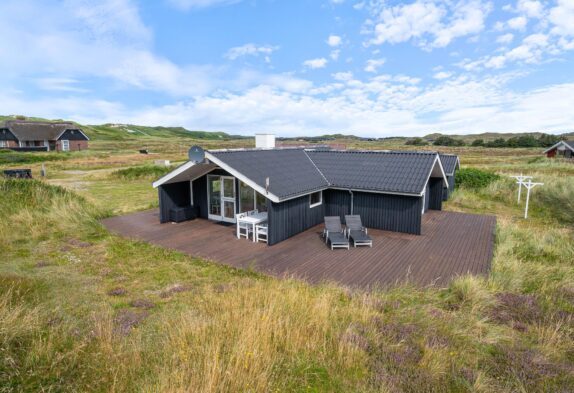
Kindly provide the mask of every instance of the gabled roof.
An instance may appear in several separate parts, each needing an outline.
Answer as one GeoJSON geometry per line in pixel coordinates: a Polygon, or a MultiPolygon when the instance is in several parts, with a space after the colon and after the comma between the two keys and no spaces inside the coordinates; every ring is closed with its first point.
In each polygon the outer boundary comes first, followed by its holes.
{"type": "Polygon", "coordinates": [[[206,157],[211,161],[260,192],[266,190],[266,179],[269,178],[269,186],[267,191],[278,199],[284,199],[313,192],[327,188],[329,184],[317,169],[303,149],[272,149],[270,150],[249,150],[211,151],[206,153],[206,157]],[[256,187],[250,183],[255,183],[256,187]]]}
{"type": "Polygon", "coordinates": [[[445,173],[448,176],[452,176],[457,168],[460,169],[460,163],[458,155],[439,154],[445,173]]]}
{"type": "MultiPolygon", "coordinates": [[[[221,168],[275,202],[286,200],[329,188],[335,188],[395,194],[420,195],[424,193],[429,177],[439,177],[447,184],[446,176],[437,152],[412,152],[366,151],[330,151],[295,149],[244,149],[235,150],[207,151],[205,157],[208,162],[221,168]],[[265,182],[269,179],[268,188],[265,182]]],[[[189,179],[191,172],[208,173],[200,168],[210,171],[206,163],[195,164],[188,162],[153,183],[154,187],[181,179],[189,179]]]]}
{"type": "Polygon", "coordinates": [[[417,194],[422,193],[438,158],[437,153],[427,152],[388,151],[384,152],[376,151],[307,151],[308,155],[329,182],[331,187],[348,189],[394,193],[417,194]]]}
{"type": "Polygon", "coordinates": [[[74,123],[68,122],[40,122],[16,120],[10,120],[5,122],[0,128],[8,128],[15,136],[19,141],[46,140],[56,140],[67,130],[78,130],[88,139],[89,139],[74,123]]]}
{"type": "Polygon", "coordinates": [[[563,145],[567,148],[574,152],[574,140],[564,140],[558,142],[543,152],[544,154],[556,148],[561,145],[563,145]]]}

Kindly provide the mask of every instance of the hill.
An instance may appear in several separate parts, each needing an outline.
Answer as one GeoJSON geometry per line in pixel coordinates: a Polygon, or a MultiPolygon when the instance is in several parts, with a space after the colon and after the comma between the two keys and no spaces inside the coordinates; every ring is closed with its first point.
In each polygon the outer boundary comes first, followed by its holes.
{"type": "MultiPolygon", "coordinates": [[[[172,138],[182,138],[201,139],[213,141],[220,140],[222,141],[227,140],[247,138],[245,136],[237,135],[231,135],[224,132],[213,132],[188,130],[182,127],[177,127],[145,126],[129,124],[115,124],[87,125],[72,121],[75,124],[80,128],[93,140],[112,140],[125,141],[137,139],[144,139],[147,137],[172,138]]],[[[48,119],[36,117],[29,117],[13,115],[7,116],[0,115],[0,121],[19,119],[31,121],[63,121],[63,119],[48,119]]]]}
{"type": "MultiPolygon", "coordinates": [[[[501,138],[506,139],[522,137],[527,136],[531,136],[537,139],[548,133],[543,132],[535,132],[513,133],[504,133],[484,132],[486,133],[474,134],[450,134],[434,133],[426,135],[422,138],[426,140],[432,141],[442,136],[447,136],[453,138],[462,140],[468,144],[477,139],[481,139],[486,142],[501,138]]],[[[565,133],[563,134],[557,134],[557,136],[563,139],[569,137],[574,136],[574,133],[565,133]]]]}

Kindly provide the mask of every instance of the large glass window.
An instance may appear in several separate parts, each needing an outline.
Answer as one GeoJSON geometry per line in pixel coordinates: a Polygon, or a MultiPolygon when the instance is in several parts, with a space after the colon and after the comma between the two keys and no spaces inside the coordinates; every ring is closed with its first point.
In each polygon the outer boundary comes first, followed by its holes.
{"type": "Polygon", "coordinates": [[[256,209],[260,212],[267,212],[267,198],[263,195],[257,192],[247,184],[240,182],[240,186],[239,190],[240,194],[240,211],[245,212],[256,209]]]}
{"type": "Polygon", "coordinates": [[[255,209],[255,191],[251,187],[244,183],[240,181],[240,212],[246,212],[255,209]]]}
{"type": "Polygon", "coordinates": [[[267,212],[267,198],[263,195],[261,194],[256,192],[256,205],[259,212],[267,212]]]}

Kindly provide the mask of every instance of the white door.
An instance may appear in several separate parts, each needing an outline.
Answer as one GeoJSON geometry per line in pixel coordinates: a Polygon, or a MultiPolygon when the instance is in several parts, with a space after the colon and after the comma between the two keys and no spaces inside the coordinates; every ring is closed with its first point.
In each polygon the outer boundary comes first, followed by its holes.
{"type": "Polygon", "coordinates": [[[62,147],[62,151],[69,151],[69,140],[63,140],[61,141],[62,147]]]}
{"type": "Polygon", "coordinates": [[[233,177],[208,175],[208,201],[209,211],[208,218],[213,220],[229,222],[235,222],[235,205],[236,201],[235,194],[235,180],[233,177]]]}

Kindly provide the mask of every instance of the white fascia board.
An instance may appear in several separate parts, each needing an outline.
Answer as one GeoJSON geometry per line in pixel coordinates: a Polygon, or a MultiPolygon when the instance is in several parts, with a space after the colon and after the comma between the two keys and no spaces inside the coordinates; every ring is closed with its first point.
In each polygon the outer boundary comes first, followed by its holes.
{"type": "Polygon", "coordinates": [[[221,168],[251,187],[262,195],[265,196],[276,203],[283,201],[277,196],[270,192],[268,192],[262,187],[224,162],[213,155],[209,152],[205,152],[205,157],[210,161],[216,164],[221,168]]]}
{"type": "Polygon", "coordinates": [[[59,139],[66,131],[71,130],[76,130],[78,131],[87,138],[88,142],[90,139],[81,129],[77,128],[66,128],[57,136],[56,140],[60,140],[59,139]]]}
{"type": "Polygon", "coordinates": [[[544,151],[543,154],[545,154],[550,151],[556,148],[561,145],[563,145],[567,147],[571,150],[574,151],[574,146],[570,146],[566,141],[560,141],[558,142],[544,151]]]}
{"type": "Polygon", "coordinates": [[[397,195],[401,196],[420,197],[425,192],[419,193],[406,193],[398,192],[386,191],[370,190],[366,189],[350,188],[338,187],[330,186],[326,189],[332,189],[337,190],[357,192],[371,193],[382,194],[397,195]]]}
{"type": "Polygon", "coordinates": [[[447,187],[448,187],[448,180],[443,168],[442,165],[440,158],[438,153],[437,153],[433,164],[430,170],[422,190],[420,194],[422,195],[425,191],[426,189],[426,185],[427,185],[431,175],[438,160],[439,167],[441,171],[443,180],[443,185],[447,187]]]}
{"type": "Polygon", "coordinates": [[[159,186],[163,184],[195,165],[196,163],[189,161],[188,161],[162,177],[154,182],[152,183],[153,187],[153,188],[157,188],[159,186]]]}

